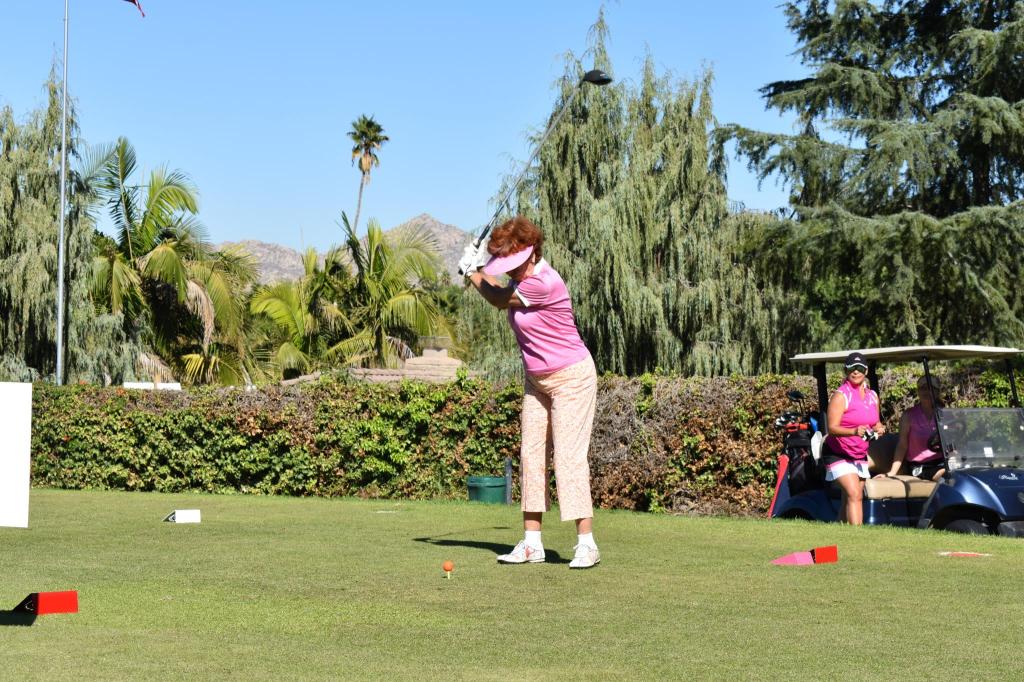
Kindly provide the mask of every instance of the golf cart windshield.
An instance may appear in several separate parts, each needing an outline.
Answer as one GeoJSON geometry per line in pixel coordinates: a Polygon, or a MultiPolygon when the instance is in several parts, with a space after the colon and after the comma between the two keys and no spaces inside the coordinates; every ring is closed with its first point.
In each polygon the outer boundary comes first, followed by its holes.
{"type": "Polygon", "coordinates": [[[943,408],[936,410],[942,447],[948,459],[950,470],[973,468],[1024,467],[1024,411],[1016,408],[943,408]]]}

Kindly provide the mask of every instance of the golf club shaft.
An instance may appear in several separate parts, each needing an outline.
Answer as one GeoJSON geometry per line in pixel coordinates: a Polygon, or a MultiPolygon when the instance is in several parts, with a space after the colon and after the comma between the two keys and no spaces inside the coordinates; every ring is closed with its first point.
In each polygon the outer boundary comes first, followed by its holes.
{"type": "Polygon", "coordinates": [[[508,191],[498,205],[494,214],[491,219],[480,232],[474,241],[474,245],[478,247],[493,228],[499,216],[506,205],[523,180],[531,165],[538,155],[544,143],[571,105],[580,89],[583,82],[582,79],[573,89],[568,99],[548,126],[534,149],[533,153],[524,165],[508,191]]]}

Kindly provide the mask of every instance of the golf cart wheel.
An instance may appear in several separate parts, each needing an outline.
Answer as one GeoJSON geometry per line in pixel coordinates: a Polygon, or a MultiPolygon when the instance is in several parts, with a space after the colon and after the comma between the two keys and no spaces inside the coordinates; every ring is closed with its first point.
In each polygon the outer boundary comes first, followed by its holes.
{"type": "Polygon", "coordinates": [[[990,535],[991,531],[988,526],[980,521],[972,519],[957,519],[945,525],[944,530],[972,535],[990,535]]]}

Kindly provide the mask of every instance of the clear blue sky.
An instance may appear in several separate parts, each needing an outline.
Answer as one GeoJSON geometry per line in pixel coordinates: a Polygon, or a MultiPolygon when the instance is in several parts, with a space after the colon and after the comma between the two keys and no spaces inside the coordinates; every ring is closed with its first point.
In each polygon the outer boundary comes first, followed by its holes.
{"type": "MultiPolygon", "coordinates": [[[[123,0],[71,0],[69,80],[86,142],[93,144],[128,137],[146,170],[162,164],[188,172],[200,190],[200,215],[214,242],[249,238],[321,249],[340,241],[339,212],[354,213],[359,179],[345,134],[359,114],[374,115],[390,137],[364,196],[363,217],[377,217],[386,229],[424,212],[469,231],[476,231],[494,212],[490,202],[502,178],[530,155],[527,135],[542,126],[552,108],[565,52],[582,53],[601,0],[525,0],[515,3],[457,1],[352,3],[333,0],[141,0],[147,17],[123,0]]],[[[706,63],[715,72],[715,113],[719,120],[768,130],[791,131],[791,121],[765,110],[757,89],[769,81],[804,76],[782,13],[772,0],[632,0],[605,4],[614,77],[636,81],[648,49],[660,71],[692,79],[706,63]]],[[[4,37],[0,44],[0,106],[11,106],[19,120],[44,101],[43,83],[62,48],[63,1],[33,0],[4,3],[4,37]]],[[[785,195],[771,181],[759,190],[740,161],[730,164],[729,196],[755,209],[784,205],[785,195]]]]}

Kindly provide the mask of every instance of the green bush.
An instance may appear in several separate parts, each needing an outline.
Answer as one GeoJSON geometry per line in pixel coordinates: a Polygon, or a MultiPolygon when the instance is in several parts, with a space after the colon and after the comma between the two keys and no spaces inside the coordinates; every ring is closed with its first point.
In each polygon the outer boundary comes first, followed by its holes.
{"type": "Polygon", "coordinates": [[[58,388],[38,383],[34,389],[33,478],[35,484],[66,488],[103,488],[174,492],[182,490],[296,495],[400,497],[449,497],[462,494],[466,475],[501,472],[504,460],[518,449],[519,388],[466,379],[448,384],[405,382],[397,386],[324,382],[297,388],[251,391],[207,387],[180,392],[155,392],[81,386],[58,388]]]}
{"type": "MultiPolygon", "coordinates": [[[[238,389],[201,388],[178,392],[127,391],[120,388],[34,386],[33,481],[39,486],[174,492],[180,491],[424,499],[464,497],[468,475],[500,475],[506,456],[518,460],[521,384],[496,384],[463,377],[446,385],[405,382],[395,385],[338,382],[327,379],[295,387],[246,391],[238,389]]],[[[791,405],[785,395],[793,387],[814,396],[813,380],[809,376],[769,375],[754,377],[685,378],[649,374],[635,379],[607,376],[600,379],[590,459],[593,497],[597,506],[650,511],[728,514],[763,514],[773,491],[779,438],[771,426],[775,417],[791,405]]],[[[1006,404],[1009,386],[996,374],[960,369],[946,375],[945,397],[949,404],[1006,404]]],[[[883,418],[891,430],[898,429],[899,417],[914,399],[915,372],[897,369],[881,376],[883,418]]]]}

